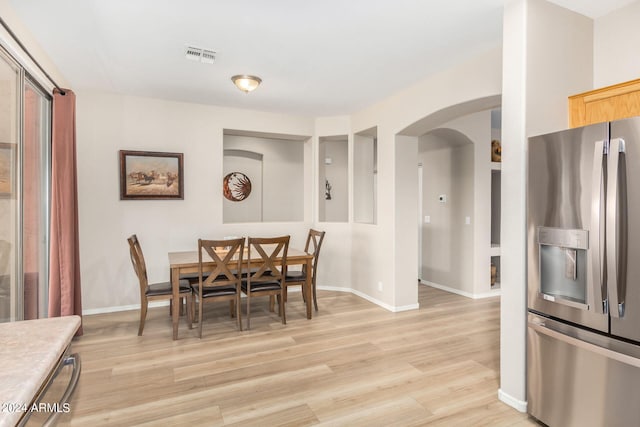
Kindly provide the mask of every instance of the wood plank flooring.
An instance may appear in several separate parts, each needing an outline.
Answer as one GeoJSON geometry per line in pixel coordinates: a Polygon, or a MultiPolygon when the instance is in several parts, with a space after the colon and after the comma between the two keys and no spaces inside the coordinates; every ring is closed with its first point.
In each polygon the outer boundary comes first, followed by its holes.
{"type": "Polygon", "coordinates": [[[499,401],[497,395],[499,384],[499,298],[472,300],[424,286],[419,286],[420,310],[392,313],[349,293],[318,291],[320,311],[307,321],[300,293],[290,293],[287,305],[287,325],[282,325],[277,315],[268,311],[268,298],[254,299],[252,307],[252,330],[238,332],[226,303],[206,305],[202,339],[197,339],[197,329],[189,330],[181,318],[178,341],[172,341],[171,320],[166,307],[150,309],[143,336],[137,337],[138,311],[89,316],[84,317],[85,336],[73,341],[72,351],[81,353],[83,368],[80,382],[71,404],[72,412],[63,416],[59,426],[173,426],[192,425],[223,426],[423,426],[536,426],[536,422],[499,401]]]}

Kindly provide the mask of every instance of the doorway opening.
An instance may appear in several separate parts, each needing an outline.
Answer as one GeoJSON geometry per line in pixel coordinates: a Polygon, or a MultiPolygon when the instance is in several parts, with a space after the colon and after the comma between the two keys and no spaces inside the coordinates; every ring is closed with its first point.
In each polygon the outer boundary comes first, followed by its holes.
{"type": "MultiPolygon", "coordinates": [[[[470,298],[481,298],[500,295],[499,286],[492,286],[492,261],[499,260],[499,242],[492,241],[492,235],[500,234],[491,229],[501,222],[496,211],[500,204],[498,191],[492,191],[492,180],[494,190],[500,187],[499,179],[500,163],[492,160],[492,140],[500,140],[500,121],[491,120],[500,116],[501,96],[497,95],[470,101],[439,110],[413,123],[396,135],[396,153],[406,166],[412,161],[417,173],[407,174],[401,165],[396,173],[397,188],[414,188],[417,193],[415,211],[408,204],[403,211],[411,212],[411,218],[417,221],[415,255],[418,284],[428,284],[470,298]],[[429,163],[429,151],[434,159],[429,163]]],[[[405,242],[410,234],[403,229],[405,242]]],[[[408,217],[397,223],[406,221],[408,217]]]]}

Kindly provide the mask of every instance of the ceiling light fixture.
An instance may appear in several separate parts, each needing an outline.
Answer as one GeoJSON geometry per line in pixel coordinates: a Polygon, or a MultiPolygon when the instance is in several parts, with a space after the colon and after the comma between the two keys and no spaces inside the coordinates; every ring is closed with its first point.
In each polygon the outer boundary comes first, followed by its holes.
{"type": "Polygon", "coordinates": [[[234,75],[231,79],[238,88],[246,93],[248,93],[256,89],[262,81],[259,77],[248,75],[234,75]]]}

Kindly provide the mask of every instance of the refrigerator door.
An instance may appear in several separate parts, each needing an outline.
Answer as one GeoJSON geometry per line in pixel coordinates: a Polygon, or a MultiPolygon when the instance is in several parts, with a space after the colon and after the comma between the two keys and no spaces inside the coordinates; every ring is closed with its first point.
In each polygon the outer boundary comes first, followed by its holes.
{"type": "Polygon", "coordinates": [[[608,321],[606,302],[607,293],[603,283],[604,271],[604,217],[605,200],[604,191],[606,157],[605,152],[608,127],[605,123],[529,138],[527,199],[528,281],[528,305],[530,309],[546,315],[583,325],[608,333],[608,321]]]}
{"type": "Polygon", "coordinates": [[[607,279],[611,308],[611,334],[638,342],[640,342],[640,269],[640,210],[640,187],[633,187],[640,184],[640,118],[632,118],[611,123],[611,149],[617,152],[617,162],[614,161],[616,156],[611,156],[608,168],[607,221],[607,279]]]}
{"type": "Polygon", "coordinates": [[[640,393],[640,347],[546,318],[530,314],[528,318],[527,351],[527,390],[528,412],[539,420],[550,426],[574,427],[596,426],[618,427],[638,426],[640,418],[640,407],[634,400],[640,393]]]}

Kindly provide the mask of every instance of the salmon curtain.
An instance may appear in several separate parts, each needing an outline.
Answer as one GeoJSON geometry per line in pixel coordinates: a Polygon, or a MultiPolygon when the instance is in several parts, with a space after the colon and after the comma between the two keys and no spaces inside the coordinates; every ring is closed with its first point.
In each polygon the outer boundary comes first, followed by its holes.
{"type": "MultiPolygon", "coordinates": [[[[51,168],[51,208],[49,294],[49,317],[57,317],[69,315],[82,315],[79,252],[77,178],[76,158],[75,95],[72,91],[66,89],[62,92],[56,89],[53,96],[51,168]]],[[[82,336],[82,325],[76,334],[82,336]]]]}

